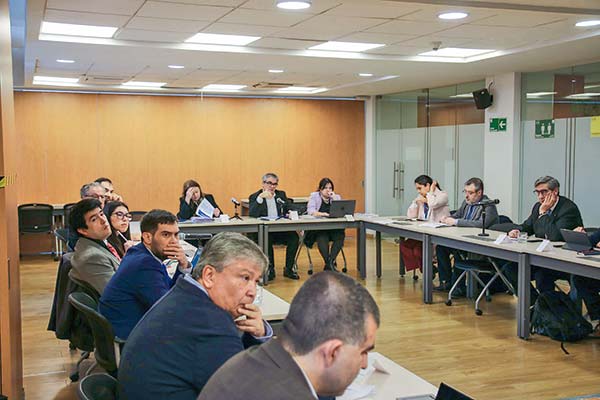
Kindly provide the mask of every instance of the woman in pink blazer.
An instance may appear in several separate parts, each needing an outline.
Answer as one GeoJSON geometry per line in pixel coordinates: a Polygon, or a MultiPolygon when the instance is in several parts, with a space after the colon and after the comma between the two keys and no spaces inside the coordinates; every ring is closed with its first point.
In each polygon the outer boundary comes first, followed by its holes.
{"type": "MultiPolygon", "coordinates": [[[[309,248],[316,242],[320,253],[325,263],[324,270],[335,270],[334,264],[337,257],[343,246],[345,235],[344,229],[336,229],[332,230],[323,230],[306,232],[304,242],[309,248]],[[329,242],[332,243],[330,248],[329,242]]],[[[341,200],[341,196],[334,193],[334,185],[331,179],[327,178],[322,178],[318,186],[318,191],[311,193],[307,208],[307,214],[317,217],[328,217],[332,200],[341,200]]]]}
{"type": "MultiPolygon", "coordinates": [[[[406,214],[410,218],[415,218],[432,222],[440,222],[442,218],[449,216],[450,212],[448,205],[448,194],[440,189],[439,184],[430,177],[426,175],[419,175],[414,182],[418,194],[409,207],[406,214]]],[[[400,252],[405,265],[406,270],[410,271],[418,268],[422,270],[422,242],[409,239],[400,243],[400,252]]]]}

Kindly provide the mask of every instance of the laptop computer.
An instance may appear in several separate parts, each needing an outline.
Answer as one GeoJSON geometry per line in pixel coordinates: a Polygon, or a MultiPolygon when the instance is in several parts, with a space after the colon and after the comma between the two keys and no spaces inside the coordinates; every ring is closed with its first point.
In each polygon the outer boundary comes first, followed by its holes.
{"type": "Polygon", "coordinates": [[[473,398],[469,397],[463,393],[442,382],[440,385],[436,396],[431,395],[427,395],[404,397],[400,397],[395,400],[474,400],[473,398]]]}
{"type": "Polygon", "coordinates": [[[338,218],[343,217],[346,215],[353,215],[354,213],[356,202],[355,200],[332,200],[330,209],[329,214],[329,218],[338,218]]]}
{"type": "Polygon", "coordinates": [[[575,251],[579,252],[586,255],[600,255],[600,251],[594,249],[594,246],[591,242],[587,233],[574,231],[565,229],[561,229],[561,233],[566,243],[562,247],[563,249],[575,251]]]}

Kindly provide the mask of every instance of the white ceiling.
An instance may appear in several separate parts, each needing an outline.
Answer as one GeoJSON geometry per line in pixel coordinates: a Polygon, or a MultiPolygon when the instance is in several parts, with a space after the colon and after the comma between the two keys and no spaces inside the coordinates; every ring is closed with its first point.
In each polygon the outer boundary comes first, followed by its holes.
{"type": "MultiPolygon", "coordinates": [[[[27,29],[23,64],[24,78],[21,88],[41,88],[32,84],[33,76],[88,77],[90,83],[106,77],[127,80],[168,82],[166,92],[197,92],[197,88],[213,83],[254,85],[259,82],[275,82],[329,89],[318,96],[352,96],[382,94],[475,80],[501,72],[542,70],[600,60],[600,27],[578,28],[574,26],[577,21],[600,18],[600,0],[504,0],[500,2],[473,0],[430,0],[409,2],[398,0],[314,0],[311,9],[299,11],[278,10],[273,0],[29,0],[27,4],[27,29]],[[40,39],[41,21],[119,27],[113,38],[83,43],[40,39]],[[445,47],[485,48],[497,50],[494,57],[456,62],[432,62],[416,55],[432,49],[432,42],[438,41],[445,47]],[[182,43],[196,32],[248,35],[263,37],[245,48],[229,48],[191,45],[182,43]],[[329,40],[379,43],[387,45],[361,54],[338,58],[306,49],[329,40]],[[457,21],[443,21],[437,18],[438,13],[458,10],[469,12],[469,18],[457,21]],[[74,59],[74,64],[59,64],[55,59],[74,59]],[[185,65],[184,69],[168,69],[169,64],[185,65]],[[271,74],[268,69],[284,69],[285,73],[271,74]],[[359,73],[372,73],[373,77],[358,77],[359,73]]],[[[79,83],[78,90],[120,90],[117,86],[79,83]]],[[[248,89],[249,94],[272,94],[268,90],[248,89]]]]}

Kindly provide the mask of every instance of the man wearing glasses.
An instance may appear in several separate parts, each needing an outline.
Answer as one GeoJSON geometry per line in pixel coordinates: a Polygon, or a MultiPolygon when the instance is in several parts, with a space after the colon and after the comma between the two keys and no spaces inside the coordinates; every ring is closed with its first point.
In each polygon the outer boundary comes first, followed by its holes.
{"type": "MultiPolygon", "coordinates": [[[[544,176],[537,179],[534,184],[534,192],[538,200],[533,207],[530,216],[516,229],[511,230],[508,234],[511,238],[518,238],[521,232],[540,238],[552,241],[564,241],[560,229],[573,229],[583,225],[581,214],[576,204],[567,198],[559,194],[560,186],[558,180],[550,176],[544,176]]],[[[540,268],[532,267],[531,272],[536,282],[536,287],[539,292],[554,291],[554,281],[558,279],[568,279],[568,274],[556,271],[540,268]]],[[[512,264],[505,267],[506,276],[516,288],[517,274],[518,266],[512,264]]],[[[532,304],[538,296],[535,290],[531,288],[532,298],[532,304]]]]}
{"type": "MultiPolygon", "coordinates": [[[[287,207],[289,201],[284,191],[276,190],[279,181],[278,176],[274,173],[266,173],[262,178],[262,189],[254,193],[249,196],[249,215],[254,218],[267,217],[275,219],[286,215],[288,211],[287,207]]],[[[273,280],[276,276],[274,264],[274,259],[273,244],[286,244],[286,262],[284,272],[284,277],[296,280],[300,277],[293,268],[296,254],[299,244],[299,238],[296,232],[293,232],[278,232],[269,234],[269,241],[268,245],[269,251],[269,262],[268,279],[273,280]]]]}

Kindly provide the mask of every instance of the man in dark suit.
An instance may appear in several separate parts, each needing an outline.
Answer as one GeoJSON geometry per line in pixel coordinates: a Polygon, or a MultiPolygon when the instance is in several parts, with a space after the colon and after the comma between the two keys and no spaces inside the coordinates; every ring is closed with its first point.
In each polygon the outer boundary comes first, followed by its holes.
{"type": "Polygon", "coordinates": [[[116,336],[122,339],[127,339],[132,329],[142,317],[173,285],[179,275],[183,272],[189,271],[190,265],[180,244],[178,236],[179,232],[176,216],[167,211],[154,209],[145,214],[140,223],[142,235],[142,242],[130,248],[124,257],[119,268],[107,285],[100,299],[99,310],[111,323],[116,336]]]}
{"type": "Polygon", "coordinates": [[[69,275],[76,279],[86,282],[101,294],[119,266],[120,260],[116,251],[106,240],[111,234],[110,225],[102,210],[100,201],[93,198],[86,198],[77,203],[71,210],[69,223],[71,231],[78,233],[79,239],[75,246],[75,251],[71,260],[72,268],[69,275]]]}
{"type": "MultiPolygon", "coordinates": [[[[560,186],[558,180],[550,176],[543,176],[536,180],[534,186],[534,194],[538,197],[538,202],[534,204],[530,216],[516,229],[511,230],[508,234],[511,238],[517,238],[521,232],[525,232],[529,235],[534,235],[539,238],[555,241],[564,241],[560,229],[573,229],[583,225],[579,209],[571,200],[559,194],[560,186]]],[[[536,283],[537,292],[553,291],[555,279],[569,279],[567,273],[536,267],[532,267],[531,271],[536,283]]],[[[504,268],[506,276],[516,289],[518,280],[518,267],[513,263],[504,268]]],[[[531,301],[534,302],[537,297],[536,291],[531,287],[531,301]]]]}
{"type": "Polygon", "coordinates": [[[355,378],[361,368],[367,368],[367,353],[374,348],[376,331],[380,322],[378,306],[365,287],[347,275],[331,272],[322,272],[307,280],[293,299],[288,316],[284,319],[281,335],[267,343],[236,355],[223,365],[210,379],[197,400],[243,400],[247,399],[280,400],[315,399],[319,396],[340,396],[355,378]]]}
{"type": "Polygon", "coordinates": [[[239,233],[221,233],[212,238],[206,245],[199,261],[192,274],[180,277],[174,287],[150,309],[129,336],[121,360],[118,374],[121,399],[195,399],[209,378],[225,361],[245,348],[266,341],[272,337],[272,329],[268,323],[263,321],[260,309],[253,304],[256,294],[256,286],[267,264],[267,259],[258,246],[249,239],[239,233]]]}
{"type": "MultiPolygon", "coordinates": [[[[595,337],[600,337],[600,280],[579,276],[574,276],[573,283],[579,297],[582,298],[585,303],[588,313],[589,318],[595,326],[594,332],[591,334],[595,337]]],[[[591,243],[600,251],[600,230],[598,230],[589,235],[591,243]]],[[[576,230],[584,232],[583,227],[579,227],[576,230]]]]}
{"type": "MultiPolygon", "coordinates": [[[[276,218],[285,216],[289,212],[287,208],[289,201],[284,191],[276,190],[279,182],[278,176],[273,173],[266,173],[262,178],[262,189],[254,193],[249,196],[249,215],[256,218],[263,217],[276,218]]],[[[295,232],[277,232],[269,234],[268,250],[269,262],[268,279],[272,280],[276,277],[274,262],[274,257],[273,244],[286,244],[286,259],[284,273],[284,277],[296,280],[300,277],[293,268],[296,254],[299,244],[299,235],[295,232]]]]}

